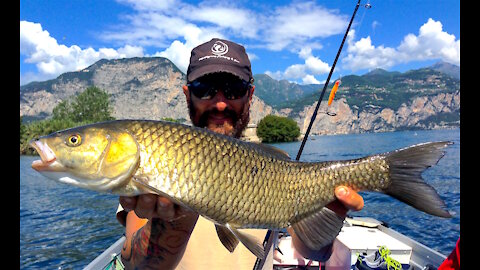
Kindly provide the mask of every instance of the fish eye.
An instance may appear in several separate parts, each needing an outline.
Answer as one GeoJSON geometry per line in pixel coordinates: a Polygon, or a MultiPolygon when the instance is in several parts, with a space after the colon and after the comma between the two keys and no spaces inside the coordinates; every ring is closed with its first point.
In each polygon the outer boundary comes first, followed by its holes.
{"type": "Polygon", "coordinates": [[[80,135],[78,134],[73,134],[68,137],[66,143],[70,146],[79,146],[81,144],[82,140],[80,135]]]}

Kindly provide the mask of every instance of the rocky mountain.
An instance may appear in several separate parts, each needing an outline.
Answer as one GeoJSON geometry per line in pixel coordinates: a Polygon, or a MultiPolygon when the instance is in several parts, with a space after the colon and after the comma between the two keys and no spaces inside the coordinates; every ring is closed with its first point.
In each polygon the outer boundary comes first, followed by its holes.
{"type": "MultiPolygon", "coordinates": [[[[110,94],[112,104],[114,108],[113,116],[117,119],[151,119],[156,120],[167,117],[175,119],[183,119],[189,121],[186,102],[182,89],[187,77],[169,60],[161,57],[150,57],[148,58],[133,58],[109,60],[101,60],[80,71],[64,73],[55,79],[42,82],[33,82],[20,87],[20,115],[24,117],[25,122],[46,118],[51,115],[54,107],[63,100],[67,99],[83,91],[90,86],[96,86],[110,94]]],[[[255,123],[268,114],[272,113],[272,108],[254,95],[252,105],[251,122],[255,123]]]]}
{"type": "Polygon", "coordinates": [[[97,86],[110,94],[114,110],[113,114],[115,118],[150,119],[158,119],[162,117],[169,117],[179,119],[187,119],[186,104],[182,89],[186,77],[169,59],[158,57],[150,58],[136,58],[109,60],[101,60],[80,71],[64,73],[55,79],[43,82],[34,82],[20,87],[20,114],[27,118],[44,118],[50,115],[54,107],[60,102],[84,90],[90,86],[97,86]]]}
{"type": "MultiPolygon", "coordinates": [[[[404,73],[387,71],[378,69],[361,76],[352,75],[341,78],[342,83],[333,104],[327,108],[326,101],[322,102],[317,118],[312,130],[312,134],[349,133],[387,131],[416,128],[426,129],[459,126],[460,100],[460,87],[459,80],[433,68],[429,67],[404,73]],[[335,116],[326,115],[325,111],[334,112],[335,116]]],[[[160,57],[101,60],[80,71],[64,73],[55,79],[42,82],[33,82],[20,87],[20,113],[25,122],[35,119],[42,119],[50,116],[54,107],[63,100],[67,99],[91,86],[97,86],[110,94],[114,110],[113,116],[118,119],[160,119],[165,117],[189,120],[182,88],[186,76],[170,60],[160,57]]],[[[255,79],[256,88],[251,109],[251,124],[256,125],[265,115],[272,114],[291,117],[298,122],[302,132],[306,130],[323,85],[300,85],[286,81],[277,81],[264,74],[256,74],[255,79]]],[[[328,98],[331,87],[330,85],[324,98],[328,98]]]]}
{"type": "MultiPolygon", "coordinates": [[[[372,132],[381,132],[411,129],[435,129],[457,127],[460,125],[460,91],[453,93],[442,93],[435,95],[417,97],[410,101],[404,103],[396,110],[372,105],[360,111],[357,106],[349,106],[346,99],[342,98],[333,103],[330,108],[327,108],[327,104],[322,102],[319,109],[319,113],[316,118],[311,131],[312,134],[342,134],[372,132]],[[336,116],[330,116],[324,113],[328,111],[335,112],[336,116]]],[[[305,107],[303,111],[295,118],[298,123],[301,130],[305,131],[308,126],[316,105],[316,101],[315,104],[305,107]]]]}
{"type": "Polygon", "coordinates": [[[458,66],[448,63],[441,61],[440,61],[431,66],[430,68],[437,71],[441,72],[450,76],[456,79],[460,80],[460,69],[458,66]]]}
{"type": "MultiPolygon", "coordinates": [[[[334,82],[328,87],[315,122],[312,128],[312,134],[335,134],[389,131],[405,129],[422,129],[445,128],[460,125],[460,81],[452,75],[455,66],[449,64],[441,63],[430,67],[404,72],[391,72],[381,69],[376,69],[361,76],[351,75],[341,78],[341,85],[331,106],[327,106],[326,101],[334,82]],[[451,65],[449,75],[439,70],[439,66],[445,67],[451,65]],[[337,113],[334,117],[324,112],[337,113]]],[[[275,108],[285,115],[295,119],[303,132],[307,129],[311,117],[313,113],[323,85],[319,85],[316,92],[304,95],[298,99],[277,104],[275,108]]]]}
{"type": "Polygon", "coordinates": [[[255,95],[256,95],[266,102],[266,103],[274,108],[285,107],[281,105],[283,104],[297,100],[307,95],[313,94],[318,91],[319,87],[320,86],[311,84],[309,85],[301,85],[283,80],[278,81],[265,74],[255,74],[254,77],[254,83],[256,88],[255,95]]]}

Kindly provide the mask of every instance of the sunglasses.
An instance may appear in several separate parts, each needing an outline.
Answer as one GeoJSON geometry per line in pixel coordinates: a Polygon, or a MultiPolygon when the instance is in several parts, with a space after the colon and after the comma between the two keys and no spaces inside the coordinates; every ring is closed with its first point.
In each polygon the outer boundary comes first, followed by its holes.
{"type": "Polygon", "coordinates": [[[199,79],[187,84],[188,88],[192,94],[201,99],[206,100],[212,99],[220,89],[223,93],[226,99],[233,100],[241,98],[245,96],[247,92],[251,87],[250,83],[243,80],[236,79],[232,80],[211,80],[213,79],[203,80],[199,79]]]}

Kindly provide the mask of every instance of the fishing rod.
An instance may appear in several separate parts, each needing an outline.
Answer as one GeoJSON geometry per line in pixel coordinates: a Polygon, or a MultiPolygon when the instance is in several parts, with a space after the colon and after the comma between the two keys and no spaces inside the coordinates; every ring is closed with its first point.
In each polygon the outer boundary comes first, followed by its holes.
{"type": "MultiPolygon", "coordinates": [[[[303,139],[299,150],[297,154],[296,158],[297,162],[299,160],[311,129],[318,113],[319,108],[327,87],[328,87],[329,82],[335,67],[344,44],[349,31],[355,16],[360,5],[361,0],[358,0],[358,2],[356,6],[353,14],[350,21],[345,33],[342,41],[333,63],[326,81],[320,96],[313,114],[306,132],[303,139]]],[[[368,9],[372,6],[368,3],[363,6],[368,9]]]]}
{"type": "MultiPolygon", "coordinates": [[[[335,67],[349,31],[355,16],[360,5],[361,0],[358,0],[355,9],[351,18],[336,56],[326,81],[313,114],[306,132],[303,139],[298,153],[296,157],[297,162],[299,160],[306,142],[312,126],[318,112],[320,105],[325,93],[327,87],[335,67]]],[[[263,245],[266,250],[270,250],[271,246],[277,239],[273,239],[271,238],[277,234],[272,234],[272,230],[268,230],[263,245]]],[[[265,258],[262,260],[258,258],[257,259],[255,264],[253,270],[257,270],[262,269],[265,262],[266,256],[268,256],[268,251],[265,254],[265,258]]],[[[371,8],[371,5],[368,3],[363,6],[367,9],[371,8]]]]}

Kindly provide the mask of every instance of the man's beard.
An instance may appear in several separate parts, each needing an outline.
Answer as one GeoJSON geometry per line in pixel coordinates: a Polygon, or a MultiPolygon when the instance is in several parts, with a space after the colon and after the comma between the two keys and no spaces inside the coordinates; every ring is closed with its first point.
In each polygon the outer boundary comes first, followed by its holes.
{"type": "Polygon", "coordinates": [[[200,116],[198,122],[195,122],[196,112],[193,104],[191,100],[188,104],[188,108],[191,121],[195,126],[204,128],[206,127],[213,131],[224,135],[231,136],[236,138],[240,138],[244,130],[249,122],[249,103],[245,104],[241,114],[239,115],[234,111],[227,108],[222,112],[225,116],[231,118],[233,123],[233,126],[226,122],[222,125],[216,125],[214,124],[208,125],[208,119],[210,114],[215,113],[220,113],[217,109],[213,109],[205,112],[200,116]]]}

